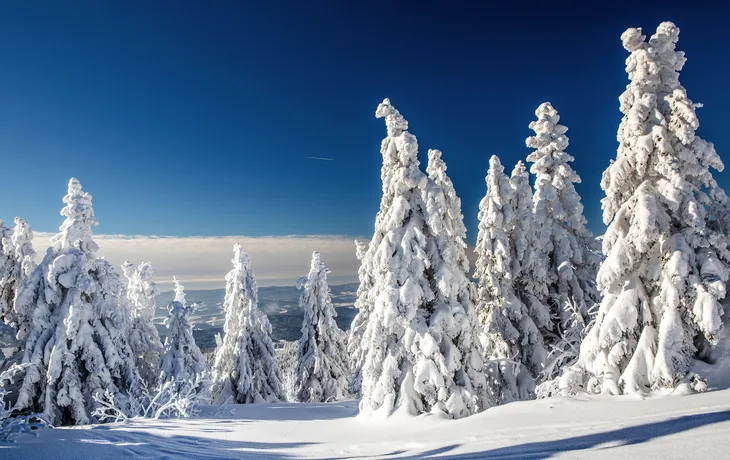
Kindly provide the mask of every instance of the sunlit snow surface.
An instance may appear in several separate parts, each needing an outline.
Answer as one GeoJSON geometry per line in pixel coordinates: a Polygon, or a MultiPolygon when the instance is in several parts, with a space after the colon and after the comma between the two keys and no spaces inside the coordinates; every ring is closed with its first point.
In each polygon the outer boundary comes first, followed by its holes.
{"type": "Polygon", "coordinates": [[[156,421],[142,420],[129,423],[55,429],[41,432],[38,438],[25,436],[10,444],[0,443],[0,456],[3,460],[20,459],[92,460],[125,458],[178,459],[355,458],[444,458],[467,459],[490,458],[607,458],[674,459],[685,458],[726,459],[730,447],[730,389],[683,397],[668,396],[644,400],[633,397],[579,397],[512,403],[460,420],[444,420],[429,416],[408,419],[364,420],[356,417],[356,403],[243,405],[205,408],[197,419],[156,421]]]}

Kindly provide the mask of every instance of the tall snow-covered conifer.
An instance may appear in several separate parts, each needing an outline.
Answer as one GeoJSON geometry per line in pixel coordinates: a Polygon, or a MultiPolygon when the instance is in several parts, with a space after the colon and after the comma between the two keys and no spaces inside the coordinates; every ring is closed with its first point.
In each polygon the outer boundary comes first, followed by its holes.
{"type": "Polygon", "coordinates": [[[15,261],[13,257],[12,250],[7,246],[12,233],[10,229],[5,226],[4,221],[0,218],[0,319],[7,324],[14,324],[16,315],[14,309],[14,304],[16,285],[14,278],[12,274],[15,270],[15,261]]]}
{"type": "Polygon", "coordinates": [[[151,264],[147,262],[136,265],[127,261],[122,266],[123,272],[128,281],[127,288],[127,298],[130,304],[132,317],[132,326],[130,344],[137,360],[137,364],[140,375],[150,388],[155,388],[160,372],[161,356],[164,351],[157,329],[153,323],[156,307],[156,300],[159,292],[153,279],[153,270],[151,264]]]}
{"type": "MultiPolygon", "coordinates": [[[[730,265],[728,199],[712,176],[711,169],[722,170],[724,166],[712,145],[694,134],[699,125],[695,110],[701,105],[691,102],[679,81],[679,73],[686,60],[683,53],[675,50],[680,29],[665,21],[647,43],[641,29],[629,28],[622,36],[623,45],[630,53],[625,65],[630,81],[620,99],[620,108],[624,116],[618,130],[618,156],[604,173],[601,185],[607,196],[602,200],[604,222],[609,226],[603,238],[603,251],[606,257],[597,277],[603,298],[595,323],[581,346],[580,365],[592,375],[588,388],[610,393],[639,393],[675,387],[688,370],[697,346],[715,343],[723,327],[721,302],[725,297],[730,265]]],[[[568,385],[574,374],[567,374],[564,385],[568,385]]]]}
{"type": "Polygon", "coordinates": [[[335,319],[337,314],[331,300],[331,294],[327,280],[328,269],[321,260],[319,253],[313,252],[310,271],[307,277],[300,281],[302,292],[299,303],[304,313],[302,328],[302,335],[299,341],[299,350],[296,373],[297,386],[296,390],[297,400],[301,402],[328,402],[344,399],[348,394],[349,363],[344,341],[345,337],[344,333],[337,325],[335,319]]]}
{"type": "Polygon", "coordinates": [[[36,266],[35,257],[35,252],[32,245],[33,233],[30,227],[22,218],[15,217],[15,227],[11,230],[6,228],[0,219],[0,319],[13,328],[16,332],[18,340],[24,338],[28,333],[32,311],[18,311],[15,300],[23,284],[27,282],[36,266]]]}
{"type": "Polygon", "coordinates": [[[174,299],[168,306],[168,316],[165,321],[167,332],[164,345],[164,353],[161,360],[161,367],[159,379],[159,383],[176,382],[181,386],[192,384],[205,372],[205,358],[194,340],[192,325],[189,318],[197,305],[186,306],[174,299]]]}
{"type": "Polygon", "coordinates": [[[2,348],[9,347],[17,345],[17,316],[14,305],[15,293],[17,287],[12,276],[15,264],[10,250],[5,248],[6,241],[10,235],[10,231],[4,224],[3,220],[0,218],[0,372],[4,371],[7,364],[5,362],[6,357],[2,348]]]}
{"type": "Polygon", "coordinates": [[[41,264],[36,268],[18,296],[16,303],[20,311],[32,311],[32,324],[21,364],[8,370],[1,379],[20,378],[20,387],[15,409],[42,411],[53,424],[85,424],[91,422],[91,414],[97,405],[93,395],[108,392],[123,409],[139,388],[139,378],[133,353],[129,344],[129,312],[121,280],[107,260],[96,257],[97,246],[92,237],[91,227],[97,223],[92,206],[91,195],[82,191],[80,183],[71,178],[61,214],[66,218],[41,264]]]}
{"type": "Polygon", "coordinates": [[[431,148],[428,152],[428,162],[426,171],[430,179],[443,191],[444,199],[443,219],[446,232],[445,237],[449,237],[454,241],[450,246],[456,252],[452,256],[466,274],[469,270],[469,263],[466,253],[466,227],[464,224],[460,198],[456,194],[455,189],[451,180],[446,173],[447,168],[446,164],[442,158],[442,152],[431,148]]]}
{"type": "Polygon", "coordinates": [[[464,224],[460,198],[456,194],[452,181],[446,173],[447,167],[438,150],[430,150],[427,171],[429,178],[425,196],[428,223],[435,237],[436,251],[432,254],[436,281],[436,305],[448,305],[459,319],[461,331],[453,330],[455,345],[462,355],[464,365],[457,375],[457,382],[468,382],[470,392],[477,395],[478,407],[484,409],[495,402],[488,393],[478,335],[480,330],[479,320],[474,303],[476,296],[474,284],[469,279],[469,261],[466,255],[466,228],[464,224]]]}
{"type": "Polygon", "coordinates": [[[533,213],[533,191],[529,181],[529,175],[523,162],[519,160],[513,170],[509,180],[514,193],[513,200],[513,207],[515,222],[512,232],[516,261],[520,265],[515,270],[515,291],[518,296],[528,308],[529,314],[538,328],[547,328],[550,322],[550,314],[548,306],[544,303],[547,296],[546,269],[547,265],[544,260],[539,259],[538,256],[544,255],[538,240],[538,226],[533,213]]]}
{"type": "Polygon", "coordinates": [[[468,282],[450,246],[455,241],[447,236],[444,213],[446,200],[443,190],[420,171],[417,156],[417,140],[408,130],[408,123],[386,98],[376,111],[377,118],[385,118],[388,134],[380,146],[383,157],[383,196],[376,222],[376,230],[365,257],[371,265],[372,287],[368,290],[369,316],[361,345],[364,353],[361,412],[387,416],[396,411],[413,414],[428,412],[445,414],[457,418],[474,413],[487,405],[485,383],[481,359],[475,348],[473,319],[475,315],[471,304],[468,282]]]}
{"type": "Polygon", "coordinates": [[[175,295],[174,300],[179,303],[183,306],[187,306],[186,300],[186,296],[184,287],[175,276],[173,276],[174,286],[174,291],[175,295]]]}
{"type": "MultiPolygon", "coordinates": [[[[23,285],[27,282],[36,266],[35,255],[32,245],[33,233],[30,227],[23,219],[15,217],[15,227],[11,230],[4,229],[0,220],[0,323],[4,323],[0,329],[0,348],[7,348],[11,350],[4,363],[0,361],[0,373],[8,367],[22,358],[22,348],[31,325],[32,310],[19,309],[16,299],[23,285]]],[[[0,360],[3,359],[3,353],[0,349],[0,360]]]]}
{"type": "Polygon", "coordinates": [[[355,306],[359,310],[351,325],[348,337],[347,346],[347,351],[350,358],[351,376],[351,393],[357,395],[361,394],[362,378],[362,368],[364,361],[366,350],[362,348],[362,338],[366,329],[372,302],[370,301],[369,297],[373,282],[372,270],[370,264],[372,257],[370,250],[370,245],[366,242],[359,240],[355,240],[356,252],[356,256],[360,263],[358,271],[359,284],[355,306]]]}
{"type": "MultiPolygon", "coordinates": [[[[486,359],[490,390],[495,400],[500,403],[529,398],[534,390],[534,380],[541,370],[546,355],[541,335],[527,307],[515,291],[515,284],[520,272],[520,256],[524,256],[526,242],[518,238],[528,239],[528,235],[522,235],[517,212],[518,194],[526,191],[516,189],[504,173],[504,169],[498,157],[492,155],[487,178],[487,193],[480,203],[479,226],[476,248],[477,261],[474,276],[478,279],[477,292],[477,306],[483,331],[481,338],[486,359]]],[[[521,172],[517,167],[517,177],[521,172]]]]}
{"type": "Polygon", "coordinates": [[[225,318],[223,344],[217,348],[213,372],[213,387],[214,397],[221,402],[231,399],[235,403],[275,402],[284,399],[283,390],[273,343],[271,339],[271,326],[266,315],[258,309],[258,290],[248,255],[238,243],[234,247],[233,269],[226,275],[227,284],[224,304],[225,318]]]}
{"type": "MultiPolygon", "coordinates": [[[[388,222],[388,215],[387,210],[392,207],[395,196],[395,190],[391,185],[392,176],[395,172],[398,159],[395,155],[384,155],[381,170],[382,193],[379,211],[375,216],[374,232],[370,242],[356,241],[356,254],[360,264],[358,276],[360,282],[355,303],[358,312],[352,323],[348,338],[348,352],[351,358],[351,368],[353,374],[351,378],[351,389],[354,394],[361,394],[362,388],[362,373],[367,350],[362,347],[362,342],[371,313],[374,307],[376,293],[373,289],[375,281],[376,259],[376,252],[387,232],[388,222]]],[[[382,142],[381,153],[389,141],[386,137],[382,142]]]]}
{"type": "MultiPolygon", "coordinates": [[[[556,348],[574,347],[577,351],[581,340],[582,327],[586,322],[589,309],[599,301],[599,293],[595,285],[595,279],[600,260],[595,251],[595,239],[587,227],[580,198],[573,184],[581,182],[580,178],[570,165],[574,158],[564,151],[568,147],[567,127],[559,124],[560,117],[551,104],[546,102],[540,105],[536,111],[537,120],[530,123],[530,127],[536,134],[526,139],[527,146],[536,149],[526,159],[532,163],[531,171],[535,176],[535,191],[533,199],[534,216],[538,233],[537,246],[537,258],[545,264],[547,295],[545,299],[551,310],[551,322],[546,328],[542,325],[547,343],[556,348]],[[580,314],[582,321],[574,321],[574,314],[580,314]],[[568,330],[576,328],[581,329],[577,331],[568,330]]],[[[545,378],[553,378],[559,369],[548,362],[545,378]]],[[[553,354],[552,359],[558,359],[559,355],[553,354]]]]}

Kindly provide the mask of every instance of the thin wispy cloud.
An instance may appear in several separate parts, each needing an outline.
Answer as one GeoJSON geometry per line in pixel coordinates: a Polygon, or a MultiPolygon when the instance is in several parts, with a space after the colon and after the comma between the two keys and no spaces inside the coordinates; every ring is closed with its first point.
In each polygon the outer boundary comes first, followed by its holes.
{"type": "Polygon", "coordinates": [[[334,160],[333,158],[321,157],[307,156],[304,158],[308,159],[322,161],[332,161],[334,160]]]}

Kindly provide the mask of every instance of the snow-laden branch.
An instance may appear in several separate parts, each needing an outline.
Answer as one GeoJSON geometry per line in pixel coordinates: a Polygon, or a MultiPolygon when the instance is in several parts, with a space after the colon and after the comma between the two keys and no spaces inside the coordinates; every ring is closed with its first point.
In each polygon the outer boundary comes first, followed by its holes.
{"type": "Polygon", "coordinates": [[[113,393],[108,391],[95,394],[92,398],[98,403],[98,407],[92,414],[101,421],[123,422],[135,418],[150,418],[154,419],[167,418],[188,418],[198,413],[198,405],[209,403],[209,395],[210,379],[205,375],[199,375],[193,380],[173,380],[164,383],[152,392],[143,383],[141,395],[131,401],[128,409],[123,409],[117,402],[113,393]]]}
{"type": "Polygon", "coordinates": [[[23,434],[33,434],[37,436],[38,430],[50,428],[51,424],[40,414],[20,415],[12,415],[12,411],[5,402],[7,391],[2,387],[0,387],[0,442],[12,442],[19,436],[23,434]]]}

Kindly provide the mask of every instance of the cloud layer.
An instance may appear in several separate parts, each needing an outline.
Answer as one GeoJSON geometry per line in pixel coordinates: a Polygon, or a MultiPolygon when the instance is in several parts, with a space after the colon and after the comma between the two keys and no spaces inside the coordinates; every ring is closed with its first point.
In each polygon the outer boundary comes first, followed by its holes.
{"type": "MultiPolygon", "coordinates": [[[[357,281],[358,262],[355,256],[354,237],[332,236],[299,236],[265,237],[228,236],[218,237],[167,237],[111,235],[95,235],[95,239],[100,248],[98,254],[111,262],[117,268],[126,260],[136,263],[147,261],[152,263],[158,284],[162,290],[171,288],[173,274],[189,289],[211,289],[225,287],[225,274],[230,270],[234,243],[240,243],[248,252],[259,286],[294,285],[298,277],[308,273],[312,254],[315,250],[320,252],[325,263],[331,269],[330,280],[333,285],[357,281]]],[[[34,245],[40,260],[45,253],[45,249],[52,234],[35,232],[34,245]]]]}

